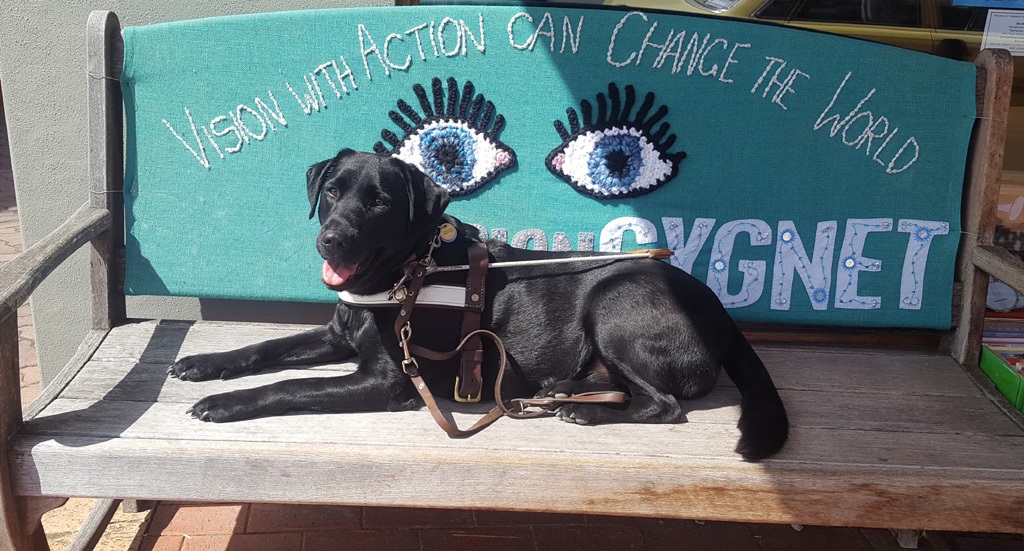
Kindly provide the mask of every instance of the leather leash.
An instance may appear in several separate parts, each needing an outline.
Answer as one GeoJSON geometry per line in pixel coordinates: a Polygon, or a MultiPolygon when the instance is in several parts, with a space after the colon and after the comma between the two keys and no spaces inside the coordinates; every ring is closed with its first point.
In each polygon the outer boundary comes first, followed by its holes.
{"type": "Polygon", "coordinates": [[[462,340],[456,348],[448,352],[437,352],[411,343],[412,329],[409,320],[426,277],[434,266],[432,253],[441,243],[440,228],[432,240],[425,258],[406,265],[406,273],[390,293],[392,299],[400,302],[400,311],[395,323],[395,332],[403,351],[402,369],[409,377],[435,422],[451,437],[465,437],[476,433],[504,416],[519,418],[532,418],[551,413],[559,405],[569,403],[623,404],[628,399],[625,393],[617,391],[584,393],[565,398],[544,398],[503,400],[500,392],[507,363],[506,353],[501,339],[491,331],[479,329],[485,298],[485,286],[488,258],[486,247],[483,243],[474,243],[469,250],[469,272],[466,285],[466,298],[462,329],[462,340]],[[500,362],[494,388],[496,406],[468,428],[462,430],[440,410],[432,393],[419,373],[419,366],[414,354],[433,361],[445,361],[461,353],[460,376],[456,379],[455,400],[462,402],[477,402],[482,394],[482,372],[483,349],[480,337],[488,338],[498,350],[500,362]]]}
{"type": "Polygon", "coordinates": [[[581,393],[565,398],[540,398],[526,399],[520,398],[504,401],[501,396],[501,387],[507,363],[506,353],[499,337],[492,332],[480,329],[468,334],[457,347],[451,351],[442,353],[427,350],[433,359],[441,361],[455,357],[472,338],[485,337],[493,342],[499,352],[500,362],[494,388],[496,406],[466,429],[460,429],[453,420],[449,420],[439,408],[433,395],[419,373],[419,365],[411,353],[412,346],[408,343],[412,335],[411,326],[407,321],[401,331],[399,338],[405,357],[402,362],[403,371],[407,374],[426,405],[434,421],[452,438],[469,436],[483,429],[504,416],[523,419],[537,417],[552,413],[552,409],[562,404],[573,403],[620,404],[627,402],[626,393],[617,391],[581,393]]]}

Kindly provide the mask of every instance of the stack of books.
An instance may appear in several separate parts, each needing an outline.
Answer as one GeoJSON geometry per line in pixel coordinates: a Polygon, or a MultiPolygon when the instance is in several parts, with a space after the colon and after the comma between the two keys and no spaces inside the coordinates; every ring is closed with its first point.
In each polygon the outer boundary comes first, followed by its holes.
{"type": "Polygon", "coordinates": [[[987,323],[983,338],[983,348],[981,362],[981,368],[993,382],[999,391],[1019,410],[1024,412],[1024,366],[1024,324],[987,323]]]}

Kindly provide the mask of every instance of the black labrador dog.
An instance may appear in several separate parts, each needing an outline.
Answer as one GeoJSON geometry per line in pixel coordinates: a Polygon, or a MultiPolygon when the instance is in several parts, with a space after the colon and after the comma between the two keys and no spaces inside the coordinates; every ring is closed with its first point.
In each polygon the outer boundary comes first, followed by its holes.
{"type": "MultiPolygon", "coordinates": [[[[685,417],[677,399],[697,398],[711,391],[721,367],[736,384],[742,397],[738,451],[746,460],[758,460],[778,452],[789,435],[785,408],[765,367],[712,291],[697,279],[666,263],[650,259],[492,269],[488,273],[481,327],[497,334],[504,343],[512,375],[505,378],[501,393],[507,396],[550,396],[613,388],[628,392],[627,405],[564,404],[556,412],[562,420],[577,423],[674,423],[685,417]]],[[[443,213],[449,201],[448,194],[413,167],[393,157],[343,150],[336,157],[316,164],[307,173],[309,200],[321,224],[316,247],[325,260],[322,276],[329,288],[363,295],[389,291],[402,276],[404,263],[426,255],[440,223],[453,224],[458,235],[432,252],[438,266],[467,264],[467,249],[480,239],[477,229],[443,213]]],[[[356,372],[335,378],[298,379],[210,396],[197,402],[190,411],[196,418],[219,423],[298,410],[339,412],[405,410],[423,405],[400,365],[404,357],[394,330],[398,308],[353,307],[340,302],[329,324],[303,333],[226,352],[185,357],[170,366],[169,375],[188,382],[231,377],[275,366],[323,363],[358,357],[356,372]]],[[[413,342],[439,351],[458,345],[461,312],[417,307],[412,313],[413,342]]],[[[431,389],[453,389],[457,370],[454,364],[421,360],[420,372],[431,389]]],[[[515,249],[502,242],[487,241],[490,262],[543,258],[576,254],[515,249]]],[[[465,284],[465,273],[451,272],[428,275],[427,284],[465,284]]],[[[497,353],[488,346],[484,358],[484,380],[496,377],[497,353]]]]}

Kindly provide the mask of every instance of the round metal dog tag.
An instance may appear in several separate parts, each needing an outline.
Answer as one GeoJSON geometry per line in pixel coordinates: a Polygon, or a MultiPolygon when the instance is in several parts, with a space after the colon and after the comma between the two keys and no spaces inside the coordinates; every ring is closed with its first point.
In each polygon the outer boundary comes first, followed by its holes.
{"type": "Polygon", "coordinates": [[[457,231],[454,225],[449,223],[446,223],[441,225],[439,229],[439,233],[441,240],[447,243],[454,241],[457,235],[457,231]]]}

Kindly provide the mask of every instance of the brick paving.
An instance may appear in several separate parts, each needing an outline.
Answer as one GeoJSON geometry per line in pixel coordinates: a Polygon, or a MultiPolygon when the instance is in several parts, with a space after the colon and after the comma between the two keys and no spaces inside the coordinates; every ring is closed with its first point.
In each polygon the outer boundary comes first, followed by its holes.
{"type": "MultiPolygon", "coordinates": [[[[117,515],[97,548],[106,551],[362,551],[471,551],[578,551],[892,551],[900,548],[887,530],[786,526],[555,514],[298,505],[234,504],[186,504],[160,503],[150,514],[117,515]]],[[[22,247],[5,124],[0,124],[0,264],[12,259],[22,247]]],[[[920,549],[942,551],[1024,551],[1022,535],[932,533],[920,541],[920,549]]],[[[31,313],[27,305],[19,310],[19,343],[23,404],[39,395],[40,383],[31,313]]],[[[43,517],[52,549],[64,549],[89,510],[90,500],[77,500],[43,517]]],[[[0,123],[4,115],[0,102],[0,123]]]]}
{"type": "MultiPolygon", "coordinates": [[[[894,551],[900,548],[889,531],[851,528],[804,527],[799,530],[787,525],[769,525],[577,515],[504,513],[489,511],[440,510],[268,504],[203,505],[165,504],[157,508],[142,540],[141,551],[264,550],[328,551],[332,550],[491,551],[894,551]]],[[[941,551],[1020,551],[1024,546],[1019,535],[940,534],[931,534],[920,541],[919,549],[941,551]]]]}

